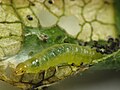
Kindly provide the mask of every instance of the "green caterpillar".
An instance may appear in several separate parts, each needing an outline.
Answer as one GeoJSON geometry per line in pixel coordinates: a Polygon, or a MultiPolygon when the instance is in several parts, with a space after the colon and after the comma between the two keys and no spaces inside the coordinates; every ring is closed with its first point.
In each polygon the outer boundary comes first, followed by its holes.
{"type": "Polygon", "coordinates": [[[35,73],[45,70],[49,69],[50,67],[54,67],[58,66],[62,64],[68,64],[70,65],[74,63],[75,65],[80,66],[81,63],[85,64],[89,64],[88,65],[92,63],[92,61],[100,58],[104,56],[103,54],[96,52],[96,50],[92,49],[89,47],[76,45],[74,44],[69,44],[65,43],[67,44],[60,44],[54,45],[49,48],[46,49],[32,57],[31,59],[27,60],[26,61],[19,64],[17,66],[15,71],[17,75],[21,75],[25,73],[35,73]]]}

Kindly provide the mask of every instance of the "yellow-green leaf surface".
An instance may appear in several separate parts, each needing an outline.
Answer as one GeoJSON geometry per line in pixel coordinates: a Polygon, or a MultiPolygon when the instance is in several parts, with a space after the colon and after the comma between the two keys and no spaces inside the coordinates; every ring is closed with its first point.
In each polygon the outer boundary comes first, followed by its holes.
{"type": "MultiPolygon", "coordinates": [[[[120,23],[119,15],[120,15],[119,11],[120,9],[119,4],[120,4],[119,0],[0,0],[0,79],[5,81],[11,84],[19,87],[24,89],[41,86],[47,85],[51,83],[51,82],[55,82],[65,78],[66,77],[73,74],[77,71],[80,70],[81,72],[89,68],[88,67],[87,65],[83,65],[83,67],[78,68],[78,66],[61,65],[56,70],[56,67],[50,67],[45,73],[44,71],[44,76],[42,71],[39,72],[41,73],[25,73],[23,76],[15,74],[15,69],[18,64],[32,58],[35,55],[56,44],[70,43],[78,45],[80,43],[77,41],[87,42],[85,41],[89,42],[95,40],[97,41],[102,40],[107,41],[110,37],[115,38],[117,38],[119,34],[119,21],[120,23]],[[45,77],[43,81],[43,76],[45,77]],[[41,82],[39,83],[36,82],[41,82]]],[[[112,56],[118,57],[120,55],[115,53],[111,54],[105,58],[99,60],[102,61],[108,61],[109,63],[109,58],[113,60],[112,56]]],[[[95,65],[99,67],[103,67],[99,65],[97,64],[95,65]]],[[[97,61],[92,63],[92,64],[98,62],[96,63],[100,63],[97,61]]],[[[119,66],[120,65],[115,64],[115,66],[119,66]]],[[[120,59],[113,59],[115,60],[119,60],[120,59]]],[[[115,69],[120,68],[118,67],[115,69]]],[[[106,62],[105,65],[107,65],[106,62]]]]}

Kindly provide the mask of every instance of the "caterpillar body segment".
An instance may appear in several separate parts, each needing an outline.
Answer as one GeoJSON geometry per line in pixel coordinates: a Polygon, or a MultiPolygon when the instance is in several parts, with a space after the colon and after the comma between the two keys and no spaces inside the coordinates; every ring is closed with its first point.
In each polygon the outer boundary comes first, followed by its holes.
{"type": "Polygon", "coordinates": [[[70,64],[68,65],[75,64],[76,66],[80,66],[82,62],[84,64],[88,64],[88,65],[92,63],[92,61],[100,58],[104,56],[103,54],[96,52],[96,50],[92,49],[89,47],[84,46],[80,46],[73,44],[56,44],[58,45],[54,45],[49,48],[46,49],[34,56],[30,59],[17,65],[16,69],[15,71],[17,75],[21,75],[25,73],[38,73],[38,72],[46,70],[50,68],[50,67],[54,67],[64,64],[70,64]]]}

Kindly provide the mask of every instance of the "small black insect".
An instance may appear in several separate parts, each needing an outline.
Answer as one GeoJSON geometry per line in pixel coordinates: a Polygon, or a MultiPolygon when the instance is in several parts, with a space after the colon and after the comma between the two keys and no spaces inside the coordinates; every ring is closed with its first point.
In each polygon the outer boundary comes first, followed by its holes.
{"type": "Polygon", "coordinates": [[[98,41],[93,41],[94,45],[92,46],[95,47],[98,45],[98,41]]]}
{"type": "Polygon", "coordinates": [[[113,38],[109,38],[108,41],[108,43],[111,43],[115,40],[113,38]]]}
{"type": "Polygon", "coordinates": [[[111,4],[107,1],[104,1],[105,4],[111,4]]]}
{"type": "Polygon", "coordinates": [[[26,16],[28,20],[32,21],[33,19],[33,17],[29,15],[26,16]]]}
{"type": "Polygon", "coordinates": [[[52,0],[48,0],[49,5],[50,4],[53,4],[55,2],[52,0]]]}
{"type": "Polygon", "coordinates": [[[80,65],[81,66],[85,63],[81,62],[80,65]]]}
{"type": "Polygon", "coordinates": [[[65,43],[69,43],[69,40],[65,39],[64,42],[65,43]]]}

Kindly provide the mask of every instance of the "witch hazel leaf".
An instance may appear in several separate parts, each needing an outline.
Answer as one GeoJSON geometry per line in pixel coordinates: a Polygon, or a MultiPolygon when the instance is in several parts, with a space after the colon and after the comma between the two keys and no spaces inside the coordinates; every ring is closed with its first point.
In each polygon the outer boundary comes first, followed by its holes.
{"type": "Polygon", "coordinates": [[[100,62],[95,64],[92,68],[91,66],[91,70],[120,70],[120,50],[118,50],[118,51],[106,56],[106,57],[103,58],[99,60],[100,62]]]}
{"type": "Polygon", "coordinates": [[[119,34],[119,27],[120,5],[119,7],[120,1],[118,0],[0,0],[0,59],[0,69],[2,73],[0,73],[0,79],[19,87],[25,89],[31,88],[33,89],[39,86],[43,87],[58,81],[66,78],[64,77],[70,76],[80,70],[82,72],[90,67],[90,66],[96,69],[99,67],[102,69],[103,67],[106,68],[119,70],[119,53],[120,45],[119,47],[120,40],[118,36],[119,34]],[[22,63],[23,62],[22,66],[16,70],[17,76],[15,73],[15,67],[22,63]],[[20,72],[26,67],[26,63],[29,65],[27,70],[25,71],[26,73],[20,72]],[[95,43],[89,44],[95,41],[101,44],[93,44],[95,43]],[[42,63],[42,68],[39,64],[38,61],[42,63]],[[102,45],[102,41],[107,43],[102,45]],[[63,48],[59,50],[59,47],[63,47],[63,48]],[[37,59],[42,59],[40,60],[34,61],[37,59]],[[5,68],[1,68],[2,65],[5,68]],[[44,83],[43,80],[47,80],[44,83]],[[17,74],[22,74],[22,76],[17,74]],[[56,52],[52,52],[56,50],[56,52]],[[105,55],[105,57],[101,57],[105,55]],[[72,57],[71,55],[72,52],[72,57]],[[56,54],[57,51],[57,55],[56,54]]]}

